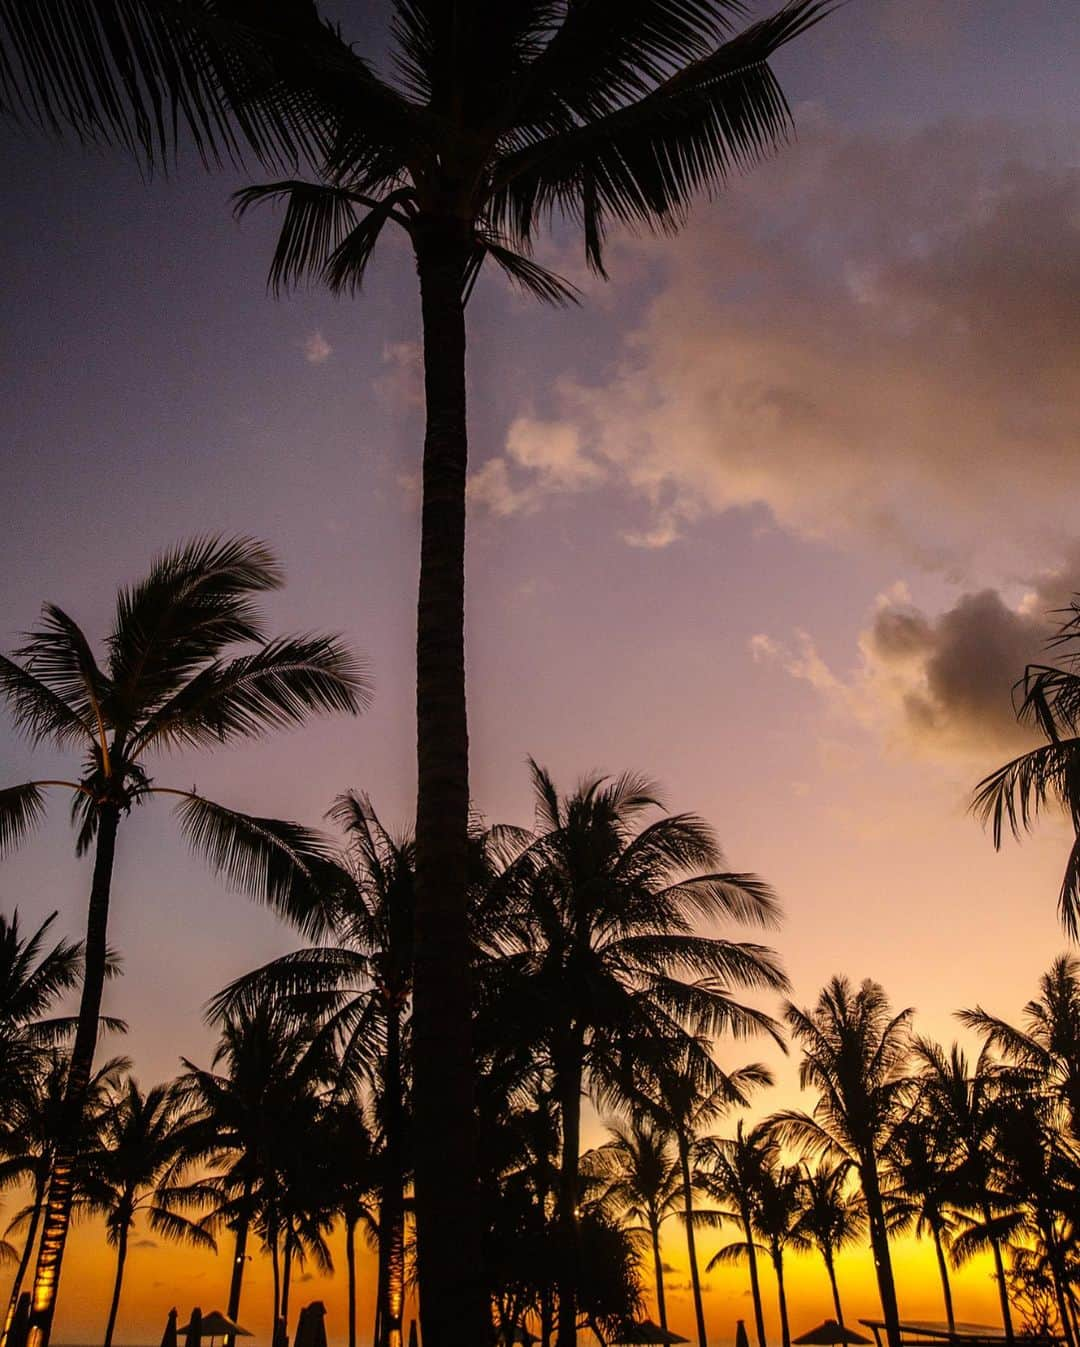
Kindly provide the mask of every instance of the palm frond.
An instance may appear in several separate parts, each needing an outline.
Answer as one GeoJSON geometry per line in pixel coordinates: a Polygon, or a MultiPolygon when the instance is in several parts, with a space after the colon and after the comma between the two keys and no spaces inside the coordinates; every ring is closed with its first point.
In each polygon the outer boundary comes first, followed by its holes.
{"type": "Polygon", "coordinates": [[[323,276],[332,256],[357,227],[357,210],[362,203],[355,193],[344,187],[292,179],[272,183],[251,185],[237,192],[233,197],[235,214],[240,218],[255,206],[285,202],[286,209],[268,274],[268,286],[275,294],[293,288],[305,280],[316,280],[323,276]]]}
{"type": "Polygon", "coordinates": [[[558,274],[540,265],[523,253],[498,240],[492,234],[483,232],[478,235],[475,264],[471,279],[467,284],[465,294],[466,301],[485,257],[490,257],[514,285],[541,302],[559,307],[580,302],[580,291],[577,287],[558,274]]]}
{"type": "Polygon", "coordinates": [[[15,848],[26,833],[40,822],[45,813],[44,798],[40,784],[29,782],[24,784],[0,790],[0,856],[15,848]]]}
{"type": "Polygon", "coordinates": [[[95,742],[96,724],[69,705],[64,698],[34,675],[8,658],[0,656],[0,695],[4,696],[11,708],[16,726],[35,744],[47,739],[61,747],[80,741],[95,742]]]}

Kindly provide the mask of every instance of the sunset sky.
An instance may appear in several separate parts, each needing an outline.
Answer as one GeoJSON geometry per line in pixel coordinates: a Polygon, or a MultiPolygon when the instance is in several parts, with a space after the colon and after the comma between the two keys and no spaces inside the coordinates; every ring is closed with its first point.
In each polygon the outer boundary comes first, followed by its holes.
{"type": "MultiPolygon", "coordinates": [[[[587,771],[641,769],[658,779],[671,810],[695,810],[713,822],[733,868],[760,871],[781,893],[787,917],[775,937],[801,1005],[835,972],[878,979],[932,1037],[963,1036],[951,1012],[976,1003],[1013,1018],[1064,941],[1054,910],[1067,830],[1056,818],[999,855],[966,810],[974,782],[1029,741],[1013,720],[1009,688],[1049,633],[1047,614],[1080,588],[1080,152],[1080,6],[1048,0],[853,0],[775,62],[796,113],[798,141],[697,212],[678,239],[616,239],[606,286],[585,274],[576,238],[559,232],[542,257],[585,289],[580,309],[545,311],[484,276],[470,307],[471,489],[468,644],[474,804],[492,821],[531,822],[527,754],[548,765],[565,788],[587,771]]],[[[3,126],[3,348],[0,647],[8,651],[48,598],[100,633],[116,593],[165,545],[204,531],[255,533],[282,556],[290,583],[269,605],[278,629],[340,629],[368,659],[377,691],[372,709],[355,722],[326,722],[253,748],[156,763],[155,777],[252,811],[316,822],[344,788],[367,789],[385,821],[407,823],[414,805],[413,656],[421,431],[416,280],[405,245],[389,238],[359,301],[265,294],[275,217],[230,218],[229,194],[249,177],[203,173],[191,155],[166,179],[147,181],[119,153],[82,151],[3,126]]],[[[297,944],[289,929],[217,883],[180,842],[167,807],[150,806],[123,823],[110,930],[127,972],[107,990],[107,1009],[131,1025],[109,1048],[131,1055],[144,1086],[213,1051],[200,1008],[225,981],[297,944]]],[[[228,1259],[138,1244],[132,1255],[117,1341],[157,1342],[169,1305],[224,1307],[228,1259]]],[[[74,858],[65,800],[55,799],[48,824],[0,867],[0,905],[35,920],[58,908],[65,933],[80,935],[90,872],[74,858]]],[[[96,1227],[82,1228],[70,1246],[56,1324],[60,1343],[99,1341],[113,1264],[96,1227]]],[[[930,1246],[910,1244],[896,1255],[902,1315],[942,1317],[930,1246]]],[[[707,1277],[710,1336],[723,1342],[751,1312],[743,1272],[707,1277]]],[[[830,1313],[823,1268],[795,1259],[789,1294],[796,1333],[830,1313]]],[[[723,1044],[722,1061],[767,1060],[780,1078],[760,1111],[799,1104],[796,1065],[762,1043],[723,1044]]],[[[855,1251],[839,1264],[849,1318],[878,1313],[869,1253],[855,1251]]],[[[16,783],[59,764],[16,739],[0,720],[0,784],[16,783]]],[[[981,1263],[957,1277],[957,1317],[994,1323],[994,1287],[981,1263]]],[[[346,0],[327,8],[360,43],[382,43],[381,6],[346,0]]],[[[264,1337],[270,1325],[269,1270],[253,1264],[240,1318],[264,1337]]],[[[680,1229],[669,1231],[674,1328],[692,1331],[680,1229]]],[[[299,1286],[299,1302],[324,1297],[331,1339],[344,1334],[344,1277],[299,1286]]],[[[366,1269],[361,1338],[369,1334],[371,1289],[366,1269]]],[[[704,1237],[705,1258],[735,1233],[704,1237]]]]}

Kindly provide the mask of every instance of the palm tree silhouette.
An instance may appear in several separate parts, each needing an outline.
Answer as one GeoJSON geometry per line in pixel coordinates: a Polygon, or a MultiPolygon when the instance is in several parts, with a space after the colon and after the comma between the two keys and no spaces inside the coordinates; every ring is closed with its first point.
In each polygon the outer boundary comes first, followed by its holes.
{"type": "Polygon", "coordinates": [[[117,1251],[116,1275],[102,1347],[111,1347],[119,1308],[130,1234],[139,1214],[145,1215],[150,1230],[167,1238],[217,1250],[212,1235],[175,1211],[173,1189],[179,1168],[183,1165],[186,1117],[182,1097],[170,1086],[158,1085],[143,1093],[134,1078],[130,1076],[111,1091],[97,1119],[97,1144],[90,1158],[92,1178],[85,1200],[87,1206],[105,1217],[107,1240],[117,1251]]]}
{"type": "Polygon", "coordinates": [[[41,22],[25,22],[25,0],[0,0],[0,96],[13,109],[50,126],[138,148],[147,159],[170,156],[181,123],[206,159],[250,153],[269,167],[306,161],[313,181],[291,180],[250,188],[239,203],[282,198],[287,206],[270,280],[283,285],[313,274],[337,289],[356,289],[381,232],[389,223],[406,231],[419,270],[426,400],[417,650],[418,722],[416,1064],[416,1188],[423,1315],[430,1347],[482,1337],[488,1316],[479,1259],[466,893],[469,793],[464,651],[464,561],[467,454],[465,305],[480,267],[489,258],[520,286],[545,301],[564,302],[573,291],[529,256],[538,230],[556,214],[581,227],[588,264],[602,275],[605,237],[612,226],[677,230],[693,202],[783,143],[791,116],[767,59],[824,16],[832,0],[789,0],[778,12],[732,35],[743,6],[732,0],[606,0],[552,6],[547,0],[443,5],[394,0],[392,83],[305,0],[255,7],[226,0],[187,6],[96,0],[91,18],[77,5],[60,8],[34,0],[41,22]]]}
{"type": "Polygon", "coordinates": [[[836,1254],[844,1247],[857,1241],[865,1231],[865,1204],[861,1196],[847,1191],[851,1167],[847,1161],[834,1165],[820,1164],[813,1170],[803,1165],[800,1190],[800,1208],[796,1224],[796,1234],[819,1251],[827,1269],[837,1323],[843,1330],[844,1320],[835,1267],[836,1254]]]}
{"type": "Polygon", "coordinates": [[[747,1130],[740,1118],[733,1138],[708,1137],[700,1147],[699,1181],[705,1192],[715,1201],[730,1204],[730,1210],[717,1210],[710,1214],[710,1223],[728,1220],[740,1226],[748,1266],[758,1346],[767,1347],[757,1260],[755,1215],[759,1193],[769,1166],[776,1160],[776,1142],[768,1128],[760,1124],[747,1130]]]}
{"type": "Polygon", "coordinates": [[[754,875],[716,871],[722,860],[713,832],[701,818],[687,814],[644,818],[662,807],[655,786],[638,776],[586,779],[570,796],[560,796],[548,772],[531,762],[539,836],[493,882],[492,889],[505,914],[504,950],[512,973],[506,988],[506,1021],[524,1042],[535,1034],[552,1073],[562,1129],[558,1215],[560,1231],[559,1347],[572,1347],[576,1326],[575,1297],[581,1101],[585,1085],[619,1103],[633,1094],[633,1065],[656,1055],[658,1045],[676,1053],[701,1080],[714,1068],[707,1040],[724,1033],[773,1032],[770,1017],[733,999],[731,988],[783,989],[787,981],[773,952],[760,945],[696,935],[694,920],[774,924],[778,910],[770,888],[754,875]]]}
{"type": "Polygon", "coordinates": [[[889,1347],[900,1347],[899,1318],[879,1165],[889,1136],[901,1117],[909,1088],[905,1071],[910,1051],[908,1027],[913,1013],[910,1008],[893,1015],[883,987],[867,978],[855,992],[847,978],[835,976],[823,989],[813,1010],[803,1010],[788,1002],[785,1015],[793,1036],[801,1046],[800,1085],[816,1087],[820,1096],[811,1116],[798,1111],[781,1111],[770,1120],[781,1140],[797,1143],[810,1152],[850,1162],[858,1176],[865,1201],[870,1239],[889,1347]]]}
{"type": "Polygon", "coordinates": [[[0,791],[0,851],[11,848],[42,815],[47,787],[71,791],[78,855],[94,849],[81,1001],[67,1080],[69,1137],[57,1145],[34,1284],[32,1318],[35,1342],[48,1343],[70,1213],[73,1149],[82,1097],[92,1070],[107,963],[107,932],[115,846],[121,818],[156,795],[174,796],[181,834],[233,885],[302,926],[320,926],[328,897],[318,880],[326,871],[326,843],[295,824],[251,817],[215,804],[194,791],[156,785],[145,765],[153,753],[220,745],[301,723],[315,712],[358,712],[368,693],[362,670],[338,639],[329,635],[266,639],[254,596],[281,586],[282,573],[268,549],[253,540],[204,538],[162,555],[138,585],[120,591],[102,666],[78,624],[55,604],[45,604],[41,622],[12,659],[0,656],[0,689],[18,727],[32,740],[85,754],[78,779],[32,781],[0,791]],[[237,644],[255,645],[253,653],[228,655],[237,644]]]}

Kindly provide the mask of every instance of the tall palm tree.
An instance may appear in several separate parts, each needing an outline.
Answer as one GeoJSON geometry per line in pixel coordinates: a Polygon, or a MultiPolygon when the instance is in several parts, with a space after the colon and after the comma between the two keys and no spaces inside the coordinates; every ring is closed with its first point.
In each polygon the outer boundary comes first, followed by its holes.
{"type": "Polygon", "coordinates": [[[577,1321],[575,1302],[581,1101],[586,1084],[600,1097],[621,1103],[632,1091],[633,1066],[665,1047],[701,1079],[713,1065],[708,1043],[716,1035],[775,1031],[770,1017],[733,999],[732,988],[782,989],[787,983],[775,954],[763,946],[694,934],[695,920],[775,924],[778,909],[770,888],[754,875],[718,871],[723,858],[706,822],[690,814],[646,818],[663,808],[653,784],[633,775],[585,780],[571,795],[561,797],[548,773],[532,762],[539,836],[494,881],[491,889],[504,908],[504,953],[514,976],[506,983],[506,1021],[523,1039],[531,1035],[551,1071],[562,1131],[558,1209],[562,1266],[559,1294],[558,1347],[572,1347],[577,1321]]]}
{"type": "Polygon", "coordinates": [[[117,1251],[117,1264],[103,1347],[111,1347],[119,1308],[130,1233],[140,1214],[145,1215],[150,1230],[165,1237],[217,1250],[212,1236],[176,1211],[172,1201],[177,1173],[185,1159],[186,1118],[183,1097],[172,1086],[158,1085],[143,1093],[134,1077],[128,1076],[111,1094],[98,1119],[97,1145],[91,1159],[94,1176],[88,1194],[88,1206],[105,1217],[107,1240],[117,1251]]]}
{"type": "Polygon", "coordinates": [[[820,1164],[813,1170],[803,1166],[800,1190],[800,1208],[796,1224],[796,1233],[819,1250],[827,1270],[837,1323],[844,1329],[844,1320],[835,1267],[836,1254],[845,1246],[853,1243],[863,1235],[865,1228],[865,1204],[860,1195],[847,1191],[851,1167],[845,1160],[837,1164],[820,1164]]]}
{"type": "MultiPolygon", "coordinates": [[[[696,1051],[696,1046],[677,1046],[661,1041],[654,1045],[659,1050],[654,1062],[648,1053],[639,1065],[637,1074],[645,1077],[646,1084],[636,1105],[666,1129],[675,1140],[682,1188],[682,1213],[699,1347],[707,1347],[704,1307],[696,1247],[694,1196],[696,1181],[696,1160],[703,1131],[735,1107],[748,1107],[752,1090],[774,1083],[768,1068],[756,1062],[728,1074],[696,1051]]],[[[770,1030],[781,1048],[784,1044],[777,1029],[770,1030]]]]}
{"type": "Polygon", "coordinates": [[[379,1225],[377,1206],[381,1175],[378,1155],[364,1113],[354,1098],[336,1100],[325,1112],[321,1129],[321,1143],[326,1153],[337,1211],[345,1227],[348,1347],[356,1347],[357,1284],[356,1237],[358,1228],[377,1236],[379,1225]]]}
{"type": "Polygon", "coordinates": [[[798,1167],[780,1163],[778,1149],[773,1149],[768,1160],[759,1173],[751,1218],[752,1237],[723,1246],[707,1264],[707,1271],[724,1262],[740,1261],[765,1249],[772,1263],[777,1285],[778,1307],[783,1347],[791,1347],[791,1341],[785,1282],[784,1253],[789,1246],[805,1247],[807,1240],[798,1226],[801,1209],[800,1194],[803,1177],[798,1167]],[[759,1238],[764,1244],[755,1243],[759,1238]]]}
{"type": "Polygon", "coordinates": [[[0,689],[17,725],[35,744],[45,741],[84,754],[77,778],[38,780],[0,790],[0,852],[13,846],[43,814],[46,788],[70,792],[79,854],[94,849],[81,1000],[67,1080],[66,1135],[56,1148],[34,1285],[32,1319],[36,1342],[48,1343],[71,1207],[74,1152],[81,1102],[92,1070],[107,963],[108,918],[117,835],[122,818],[157,795],[175,797],[180,831],[230,883],[304,927],[319,927],[326,908],[327,844],[296,824],[247,816],[214,803],[194,791],[156,785],[147,765],[153,754],[230,743],[301,723],[316,712],[358,712],[367,695],[367,683],[353,655],[332,635],[267,639],[255,596],[282,586],[282,572],[268,549],[254,540],[203,538],[160,556],[139,584],[120,590],[102,664],[76,621],[54,604],[45,604],[40,624],[11,659],[0,655],[0,689]],[[230,653],[238,644],[253,647],[248,653],[230,653]]]}
{"type": "Polygon", "coordinates": [[[700,1149],[699,1182],[707,1194],[715,1201],[729,1205],[730,1210],[715,1211],[715,1219],[732,1221],[741,1228],[748,1267],[758,1346],[767,1347],[757,1259],[755,1215],[760,1191],[765,1180],[765,1175],[776,1156],[776,1141],[769,1129],[761,1124],[748,1129],[740,1118],[733,1138],[710,1137],[704,1140],[700,1149]]]}
{"type": "Polygon", "coordinates": [[[1007,826],[1016,839],[1031,828],[1050,800],[1056,803],[1070,818],[1075,836],[1066,864],[1059,896],[1059,914],[1067,932],[1075,940],[1080,934],[1080,595],[1074,596],[1067,611],[1071,613],[1048,644],[1063,653],[1062,663],[1054,664],[1029,663],[1015,689],[1021,693],[1016,718],[1033,726],[1048,742],[1011,760],[977,783],[971,808],[984,823],[990,823],[995,848],[1000,848],[1007,826]]]}
{"type": "Polygon", "coordinates": [[[16,1109],[37,1075],[42,1047],[57,1042],[72,1026],[70,1020],[46,1018],[59,998],[78,984],[81,971],[81,947],[62,939],[49,948],[44,948],[57,915],[54,911],[34,932],[23,934],[17,907],[10,916],[0,912],[0,1113],[7,1118],[11,1109],[16,1109]]]}
{"type": "Polygon", "coordinates": [[[608,1124],[609,1141],[583,1158],[589,1160],[589,1172],[604,1184],[601,1204],[608,1205],[648,1235],[652,1249],[658,1318],[662,1329],[667,1333],[667,1315],[660,1239],[662,1223],[680,1206],[682,1184],[678,1157],[673,1152],[669,1135],[648,1120],[639,1119],[628,1125],[608,1124]]]}
{"type": "Polygon", "coordinates": [[[811,1152],[850,1162],[858,1176],[865,1202],[870,1239],[889,1347],[900,1347],[899,1318],[879,1167],[888,1138],[901,1117],[909,1090],[906,1071],[910,1050],[909,1025],[913,1011],[909,1008],[894,1015],[882,986],[867,978],[856,991],[845,977],[836,976],[823,989],[814,1008],[806,1011],[788,1002],[785,1015],[794,1038],[801,1046],[800,1085],[816,1087],[820,1095],[811,1116],[794,1110],[779,1113],[771,1120],[781,1139],[798,1143],[811,1152]]]}
{"type": "Polygon", "coordinates": [[[401,227],[414,251],[419,276],[426,401],[417,650],[418,736],[416,1022],[417,1198],[422,1307],[429,1347],[482,1336],[487,1318],[475,1201],[476,1171],[466,902],[469,792],[464,646],[464,563],[467,456],[465,306],[480,266],[489,258],[521,286],[546,301],[565,301],[571,288],[529,258],[535,236],[557,214],[581,228],[588,264],[602,275],[605,236],[613,226],[676,230],[695,199],[771,152],[789,133],[790,113],[767,59],[826,13],[831,0],[797,0],[733,36],[743,6],[735,0],[595,0],[587,4],[538,0],[393,0],[391,82],[306,0],[256,7],[230,0],[164,5],[117,0],[28,0],[1,0],[0,100],[36,120],[168,157],[179,121],[207,159],[248,152],[270,168],[305,160],[311,176],[248,189],[240,205],[273,198],[288,203],[271,277],[283,285],[313,274],[337,289],[355,289],[384,226],[401,227]]]}
{"type": "MultiPolygon", "coordinates": [[[[6,1342],[35,1245],[52,1167],[54,1151],[61,1132],[69,1060],[60,1049],[51,1048],[44,1051],[39,1071],[28,1081],[20,1097],[17,1110],[7,1115],[0,1129],[0,1191],[14,1186],[25,1189],[30,1200],[12,1219],[7,1231],[25,1230],[0,1342],[6,1342]]],[[[114,1058],[104,1063],[91,1077],[83,1102],[82,1128],[79,1140],[74,1199],[79,1202],[86,1193],[88,1158],[109,1090],[130,1065],[126,1058],[114,1058]]]]}

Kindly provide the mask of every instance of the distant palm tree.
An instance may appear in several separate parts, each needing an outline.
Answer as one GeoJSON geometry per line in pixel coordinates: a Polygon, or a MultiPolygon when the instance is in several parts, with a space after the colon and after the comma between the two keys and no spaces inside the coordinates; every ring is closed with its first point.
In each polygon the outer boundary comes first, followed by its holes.
{"type": "Polygon", "coordinates": [[[995,849],[1000,847],[1007,826],[1016,838],[1029,829],[1051,799],[1068,815],[1076,836],[1066,865],[1059,896],[1059,913],[1066,930],[1074,940],[1080,935],[1080,643],[1080,595],[1075,595],[1066,611],[1071,612],[1049,644],[1065,654],[1060,665],[1029,663],[1016,688],[1022,692],[1016,718],[1035,727],[1048,742],[1013,759],[980,781],[975,790],[972,807],[978,817],[991,824],[995,849]]]}
{"type": "Polygon", "coordinates": [[[748,1267],[758,1346],[767,1347],[757,1260],[755,1215],[760,1193],[768,1169],[775,1161],[777,1152],[776,1141],[769,1129],[760,1124],[748,1130],[740,1118],[733,1138],[709,1137],[703,1142],[700,1153],[699,1181],[707,1194],[716,1201],[728,1204],[730,1209],[713,1212],[713,1220],[730,1220],[741,1228],[748,1267]]]}
{"type": "Polygon", "coordinates": [[[779,1153],[776,1149],[759,1174],[751,1218],[752,1237],[723,1247],[710,1260],[707,1271],[724,1262],[740,1261],[764,1250],[772,1263],[777,1283],[778,1306],[783,1347],[792,1347],[785,1285],[784,1254],[787,1247],[806,1247],[807,1241],[799,1226],[802,1174],[797,1167],[779,1163],[779,1153]]]}
{"type": "Polygon", "coordinates": [[[156,785],[146,768],[148,756],[170,750],[208,748],[299,724],[315,712],[358,712],[367,695],[367,683],[357,663],[335,636],[307,636],[266,639],[255,596],[282,586],[282,573],[267,548],[251,539],[198,539],[158,558],[144,581],[119,593],[103,666],[75,621],[53,603],[44,605],[42,621],[12,658],[0,657],[0,688],[18,727],[33,740],[84,753],[77,780],[38,780],[0,790],[0,852],[13,846],[44,812],[44,791],[53,786],[71,791],[78,855],[94,848],[81,1000],[68,1077],[67,1136],[56,1149],[34,1286],[33,1324],[37,1342],[48,1343],[71,1206],[73,1150],[81,1101],[92,1070],[107,961],[107,928],[116,840],[121,818],[156,795],[175,797],[180,831],[235,886],[308,930],[321,925],[328,900],[320,882],[328,856],[325,842],[298,825],[244,815],[209,801],[198,792],[156,785]],[[254,645],[252,652],[229,656],[237,644],[254,645]]]}
{"type": "Polygon", "coordinates": [[[356,1257],[356,1232],[359,1227],[377,1238],[379,1232],[378,1201],[381,1174],[379,1160],[372,1136],[360,1106],[352,1099],[337,1100],[325,1112],[320,1134],[331,1177],[334,1200],[345,1227],[347,1294],[348,1347],[356,1347],[357,1280],[356,1257]]]}
{"type": "Polygon", "coordinates": [[[836,1274],[835,1261],[838,1251],[862,1237],[866,1226],[865,1204],[860,1195],[847,1192],[851,1165],[842,1160],[838,1165],[820,1164],[813,1170],[803,1166],[799,1196],[800,1208],[796,1224],[796,1233],[819,1251],[825,1264],[832,1294],[837,1323],[843,1329],[845,1325],[836,1274]]]}
{"type": "Polygon", "coordinates": [[[421,301],[426,405],[417,654],[418,760],[418,885],[416,1037],[417,1187],[423,1308],[429,1347],[482,1338],[488,1318],[475,1201],[476,1177],[467,904],[469,789],[464,647],[464,568],[467,455],[465,306],[480,267],[489,258],[520,286],[548,302],[566,300],[571,288],[530,258],[535,237],[554,215],[580,226],[588,265],[601,274],[608,229],[639,226],[668,233],[681,225],[694,201],[769,154],[786,139],[792,119],[767,59],[828,12],[830,0],[797,0],[732,36],[744,7],[735,0],[596,0],[588,4],[490,0],[466,5],[394,0],[391,62],[366,57],[306,0],[255,6],[230,3],[172,5],[96,0],[93,9],[34,1],[0,0],[0,97],[6,105],[51,127],[72,126],[81,137],[138,146],[149,159],[172,154],[179,123],[207,159],[251,153],[266,166],[309,164],[312,181],[288,180],[250,189],[240,202],[271,198],[288,203],[271,278],[285,284],[314,274],[336,289],[356,289],[384,226],[403,228],[416,257],[421,301]]]}
{"type": "MultiPolygon", "coordinates": [[[[49,1048],[42,1052],[39,1070],[25,1085],[16,1110],[8,1114],[0,1128],[0,1191],[16,1186],[27,1191],[29,1201],[12,1219],[7,1231],[25,1230],[0,1342],[6,1341],[35,1245],[52,1167],[54,1151],[61,1132],[69,1060],[59,1048],[49,1048]]],[[[115,1058],[103,1064],[92,1076],[84,1096],[82,1132],[79,1139],[74,1198],[80,1202],[85,1193],[89,1151],[108,1092],[130,1065],[126,1058],[115,1058]]]]}
{"type": "Polygon", "coordinates": [[[660,1239],[662,1223],[680,1206],[682,1183],[677,1154],[673,1153],[669,1135],[647,1120],[639,1119],[628,1125],[608,1125],[609,1140],[586,1156],[589,1174],[603,1184],[602,1205],[611,1207],[649,1237],[653,1258],[658,1317],[662,1329],[667,1333],[667,1315],[660,1239]]]}
{"type": "Polygon", "coordinates": [[[575,1300],[581,1101],[585,1085],[619,1103],[631,1093],[632,1066],[664,1045],[702,1079],[713,1062],[707,1040],[724,1033],[774,1032],[771,1018],[734,1000],[732,988],[783,989],[787,980],[774,953],[763,946],[694,934],[694,921],[733,921],[771,926],[777,919],[777,905],[769,887],[754,875],[718,871],[722,859],[713,832],[703,820],[690,814],[646,818],[663,807],[652,784],[637,776],[587,779],[569,796],[561,797],[548,773],[532,762],[538,835],[491,885],[505,912],[504,952],[514,975],[507,984],[507,1016],[517,1016],[515,1033],[534,1034],[550,1068],[560,1112],[562,1143],[558,1212],[562,1266],[559,1294],[558,1345],[572,1347],[577,1323],[575,1300]]]}
{"type": "Polygon", "coordinates": [[[120,1301],[130,1233],[140,1213],[145,1215],[150,1231],[172,1240],[184,1241],[215,1251],[216,1243],[207,1232],[175,1211],[173,1193],[178,1171],[183,1164],[186,1116],[181,1095],[171,1086],[159,1085],[143,1093],[134,1078],[130,1076],[112,1091],[98,1119],[96,1151],[90,1156],[93,1177],[87,1195],[87,1205],[105,1218],[107,1241],[117,1250],[117,1265],[103,1347],[111,1347],[120,1301]]]}
{"type": "Polygon", "coordinates": [[[10,916],[0,912],[0,1116],[7,1116],[18,1104],[36,1076],[42,1048],[56,1042],[74,1027],[71,1020],[46,1018],[61,995],[78,985],[82,965],[80,945],[61,940],[49,949],[44,948],[57,915],[54,911],[33,933],[23,934],[17,907],[10,916]]]}
{"type": "Polygon", "coordinates": [[[889,1136],[901,1117],[910,1090],[906,1069],[910,1053],[909,1026],[913,1011],[908,1008],[894,1015],[882,986],[868,979],[856,991],[845,977],[834,977],[823,989],[813,1010],[803,1010],[788,1002],[785,1015],[793,1036],[801,1046],[800,1085],[816,1087],[820,1096],[811,1116],[797,1111],[779,1112],[771,1121],[781,1139],[802,1145],[807,1151],[850,1162],[858,1176],[865,1201],[870,1238],[889,1347],[900,1347],[899,1317],[879,1167],[889,1136]]]}
{"type": "MultiPolygon", "coordinates": [[[[708,1058],[703,1059],[694,1046],[675,1045],[659,1040],[653,1046],[655,1054],[648,1052],[639,1060],[635,1074],[647,1082],[635,1102],[639,1108],[665,1128],[675,1140],[682,1188],[682,1213],[699,1347],[707,1347],[704,1307],[696,1247],[694,1193],[697,1180],[696,1159],[702,1144],[699,1140],[706,1129],[735,1107],[748,1107],[752,1090],[773,1084],[772,1073],[758,1062],[726,1074],[708,1058]]],[[[778,1045],[785,1047],[777,1027],[769,1029],[778,1045]]]]}

